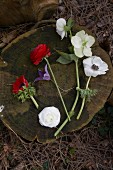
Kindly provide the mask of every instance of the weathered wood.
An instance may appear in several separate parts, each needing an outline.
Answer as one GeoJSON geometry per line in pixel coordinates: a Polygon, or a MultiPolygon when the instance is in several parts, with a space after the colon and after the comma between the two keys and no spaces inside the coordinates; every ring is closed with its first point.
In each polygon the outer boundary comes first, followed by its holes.
{"type": "MultiPolygon", "coordinates": [[[[0,79],[3,81],[0,81],[0,98],[1,104],[5,105],[5,108],[2,113],[1,119],[8,128],[12,129],[16,133],[27,140],[31,141],[37,138],[38,141],[43,143],[48,142],[55,139],[53,135],[56,130],[55,128],[49,128],[43,127],[39,124],[38,119],[38,114],[44,107],[49,106],[54,106],[58,107],[61,113],[61,123],[65,120],[66,116],[65,114],[59,97],[54,84],[50,81],[41,81],[35,84],[36,90],[37,88],[37,93],[35,97],[38,102],[40,107],[38,111],[30,100],[29,100],[22,104],[15,99],[11,91],[12,89],[11,83],[15,81],[16,77],[24,74],[27,79],[32,82],[37,76],[38,68],[43,68],[45,64],[44,60],[38,67],[33,65],[30,60],[30,51],[36,46],[41,43],[46,43],[50,48],[52,52],[52,56],[49,57],[53,70],[56,76],[57,81],[61,89],[63,89],[62,94],[67,106],[68,110],[70,110],[73,104],[76,93],[75,86],[76,84],[75,67],[74,63],[67,65],[62,65],[56,62],[56,60],[59,56],[54,49],[58,49],[64,51],[68,51],[68,48],[70,41],[66,38],[61,41],[60,36],[56,32],[54,26],[46,26],[26,33],[22,35],[6,47],[2,54],[3,59],[9,64],[5,67],[0,66],[0,79]],[[23,107],[25,103],[25,108],[23,107]]],[[[105,51],[99,47],[97,40],[93,47],[93,54],[101,57],[109,66],[109,70],[106,75],[99,76],[95,78],[92,78],[90,85],[90,89],[98,89],[98,94],[94,97],[92,97],[91,102],[87,103],[83,111],[81,118],[77,122],[74,115],[70,123],[67,124],[62,131],[65,135],[65,133],[77,130],[81,128],[90,122],[95,114],[103,107],[110,93],[113,86],[113,69],[109,57],[105,51]]],[[[82,88],[84,88],[87,79],[83,72],[83,69],[81,65],[80,78],[82,88]]],[[[76,26],[73,28],[74,33],[84,28],[76,26]]],[[[81,98],[78,103],[77,107],[75,111],[75,115],[77,114],[81,103],[81,98]]]]}
{"type": "Polygon", "coordinates": [[[52,14],[55,10],[58,4],[58,0],[1,0],[0,3],[0,26],[6,26],[18,24],[28,22],[38,21],[44,19],[51,17],[52,14]]]}
{"type": "Polygon", "coordinates": [[[109,104],[113,106],[113,88],[111,92],[111,93],[107,101],[109,104]]]}

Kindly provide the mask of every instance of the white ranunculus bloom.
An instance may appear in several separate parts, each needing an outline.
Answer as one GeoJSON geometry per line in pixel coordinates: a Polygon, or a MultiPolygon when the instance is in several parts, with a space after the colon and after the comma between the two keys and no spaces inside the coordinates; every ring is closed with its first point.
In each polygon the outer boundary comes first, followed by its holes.
{"type": "Polygon", "coordinates": [[[62,40],[64,37],[67,37],[67,32],[66,32],[64,27],[66,26],[66,20],[63,18],[59,18],[56,22],[56,31],[61,37],[62,40]]]}
{"type": "Polygon", "coordinates": [[[4,106],[2,104],[0,107],[0,112],[2,112],[4,108],[4,106]]]}
{"type": "Polygon", "coordinates": [[[43,126],[52,128],[57,126],[59,124],[60,120],[60,113],[58,109],[59,108],[57,108],[53,106],[49,107],[47,107],[42,110],[39,114],[39,123],[43,126]]]}
{"type": "Polygon", "coordinates": [[[87,56],[88,57],[92,56],[91,46],[93,45],[95,41],[94,37],[90,36],[91,35],[86,34],[84,30],[77,32],[75,36],[72,36],[71,41],[71,42],[74,47],[74,52],[77,57],[82,58],[83,56],[87,56]]]}
{"type": "Polygon", "coordinates": [[[90,76],[95,77],[99,75],[106,74],[106,71],[109,70],[108,67],[107,63],[104,62],[100,57],[96,56],[92,56],[88,58],[83,60],[84,71],[86,75],[86,76],[90,76]]]}

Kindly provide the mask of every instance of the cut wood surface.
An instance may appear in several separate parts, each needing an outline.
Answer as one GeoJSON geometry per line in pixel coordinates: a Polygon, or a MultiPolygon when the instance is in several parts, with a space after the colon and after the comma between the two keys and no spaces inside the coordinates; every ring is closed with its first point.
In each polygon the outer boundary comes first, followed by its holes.
{"type": "MultiPolygon", "coordinates": [[[[62,94],[67,106],[67,109],[70,110],[73,104],[75,98],[76,92],[75,86],[76,86],[75,66],[74,63],[66,65],[62,65],[56,62],[56,60],[59,56],[55,50],[55,49],[63,51],[68,52],[68,48],[70,44],[69,39],[65,38],[61,41],[60,36],[56,33],[55,26],[51,25],[52,26],[45,26],[28,32],[22,35],[16,39],[11,43],[3,50],[2,55],[3,60],[8,64],[4,65],[0,64],[0,103],[6,106],[2,113],[1,119],[7,127],[14,131],[18,135],[29,141],[36,139],[40,142],[44,143],[49,142],[55,139],[54,134],[57,128],[47,128],[40,125],[38,119],[38,114],[44,107],[49,106],[53,106],[58,107],[61,113],[61,121],[59,127],[66,118],[60,99],[55,86],[52,81],[39,81],[34,84],[36,88],[37,92],[35,98],[39,104],[39,110],[36,109],[32,102],[33,101],[28,100],[24,103],[22,103],[15,98],[12,93],[12,87],[11,85],[15,80],[19,76],[24,74],[29,82],[33,82],[38,75],[38,68],[43,69],[46,63],[44,61],[37,66],[33,65],[30,60],[30,53],[38,44],[43,43],[47,44],[51,50],[52,54],[49,58],[52,67],[54,72],[59,86],[62,90],[62,94]]],[[[78,120],[76,120],[76,116],[79,110],[81,102],[80,98],[77,107],[75,111],[75,116],[73,116],[71,122],[66,125],[62,131],[61,135],[65,135],[68,132],[74,131],[79,129],[83,127],[89,123],[97,112],[103,107],[110,93],[113,86],[113,69],[109,57],[105,51],[99,47],[97,40],[96,42],[92,47],[93,51],[93,55],[99,56],[107,63],[109,67],[109,71],[104,75],[96,77],[91,79],[90,88],[93,89],[97,89],[98,91],[97,95],[91,99],[91,102],[88,102],[85,106],[81,118],[78,120]]],[[[79,69],[80,71],[80,81],[83,89],[84,89],[87,78],[84,74],[82,64],[79,69]]],[[[83,29],[83,27],[75,26],[73,30],[73,34],[83,29]]],[[[88,30],[88,34],[92,34],[88,30]]]]}
{"type": "Polygon", "coordinates": [[[0,26],[5,26],[14,25],[27,22],[39,21],[40,20],[50,18],[53,13],[57,7],[58,3],[58,0],[0,0],[0,26]]]}

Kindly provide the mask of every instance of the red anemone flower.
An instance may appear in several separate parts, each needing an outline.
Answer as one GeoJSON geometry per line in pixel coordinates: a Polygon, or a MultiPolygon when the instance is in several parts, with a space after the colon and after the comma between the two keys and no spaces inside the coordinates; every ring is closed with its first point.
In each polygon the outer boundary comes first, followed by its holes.
{"type": "Polygon", "coordinates": [[[49,56],[48,57],[51,55],[50,50],[47,46],[46,44],[40,44],[31,52],[30,57],[30,58],[33,63],[33,64],[38,65],[45,56],[49,56]]]}
{"type": "Polygon", "coordinates": [[[23,86],[29,87],[28,86],[28,82],[25,78],[23,74],[22,76],[21,76],[18,78],[16,80],[13,84],[13,87],[12,92],[16,94],[20,91],[18,90],[23,90],[23,86]]]}

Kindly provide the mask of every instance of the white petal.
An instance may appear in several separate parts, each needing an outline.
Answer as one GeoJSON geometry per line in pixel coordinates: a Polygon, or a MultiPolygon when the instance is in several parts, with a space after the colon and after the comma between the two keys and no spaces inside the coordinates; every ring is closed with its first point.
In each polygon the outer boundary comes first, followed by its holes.
{"type": "Polygon", "coordinates": [[[64,37],[65,36],[67,35],[65,31],[62,31],[56,30],[59,35],[61,36],[61,41],[64,37]]]}
{"type": "Polygon", "coordinates": [[[92,69],[89,67],[85,67],[84,69],[85,75],[89,77],[90,76],[95,77],[99,75],[99,71],[96,71],[92,69]]]}
{"type": "Polygon", "coordinates": [[[103,64],[103,62],[101,58],[97,56],[93,56],[93,64],[94,64],[100,67],[101,64],[103,64]]]}
{"type": "Polygon", "coordinates": [[[87,64],[90,68],[93,64],[93,57],[89,57],[85,59],[84,58],[83,63],[84,67],[87,67],[87,64]]]}
{"type": "Polygon", "coordinates": [[[76,36],[72,36],[71,41],[72,45],[76,48],[81,48],[82,46],[82,42],[81,38],[75,35],[76,36]]]}
{"type": "Polygon", "coordinates": [[[102,71],[108,71],[109,70],[108,67],[107,62],[106,64],[103,60],[103,64],[100,65],[99,70],[102,71]]]}
{"type": "Polygon", "coordinates": [[[66,34],[65,31],[62,31],[61,38],[62,40],[64,38],[66,34]]]}
{"type": "Polygon", "coordinates": [[[0,107],[0,112],[2,112],[4,108],[4,106],[2,104],[0,107]]]}
{"type": "Polygon", "coordinates": [[[99,75],[103,75],[107,73],[104,71],[99,70],[98,73],[99,71],[99,75]]]}
{"type": "Polygon", "coordinates": [[[84,56],[82,48],[74,48],[74,52],[77,57],[82,58],[84,56]]]}
{"type": "Polygon", "coordinates": [[[101,58],[97,56],[93,56],[94,60],[93,58],[93,64],[97,65],[99,67],[99,71],[105,71],[109,70],[108,67],[107,63],[104,62],[101,58]]]}
{"type": "Polygon", "coordinates": [[[92,36],[88,36],[90,35],[86,36],[85,41],[87,42],[86,45],[87,47],[91,47],[95,42],[95,38],[92,36]]]}
{"type": "Polygon", "coordinates": [[[76,36],[80,37],[83,42],[85,38],[85,32],[86,31],[82,30],[78,32],[77,31],[76,36]]]}
{"type": "Polygon", "coordinates": [[[60,31],[64,31],[64,27],[66,24],[66,20],[63,18],[61,18],[57,20],[56,23],[56,29],[60,31]]]}
{"type": "Polygon", "coordinates": [[[51,127],[55,127],[59,124],[60,120],[60,113],[58,109],[53,106],[51,107],[47,107],[42,110],[39,114],[39,123],[43,126],[53,128],[51,127]]]}
{"type": "Polygon", "coordinates": [[[83,52],[84,56],[90,57],[91,55],[92,57],[92,53],[91,48],[84,47],[83,52]]]}

